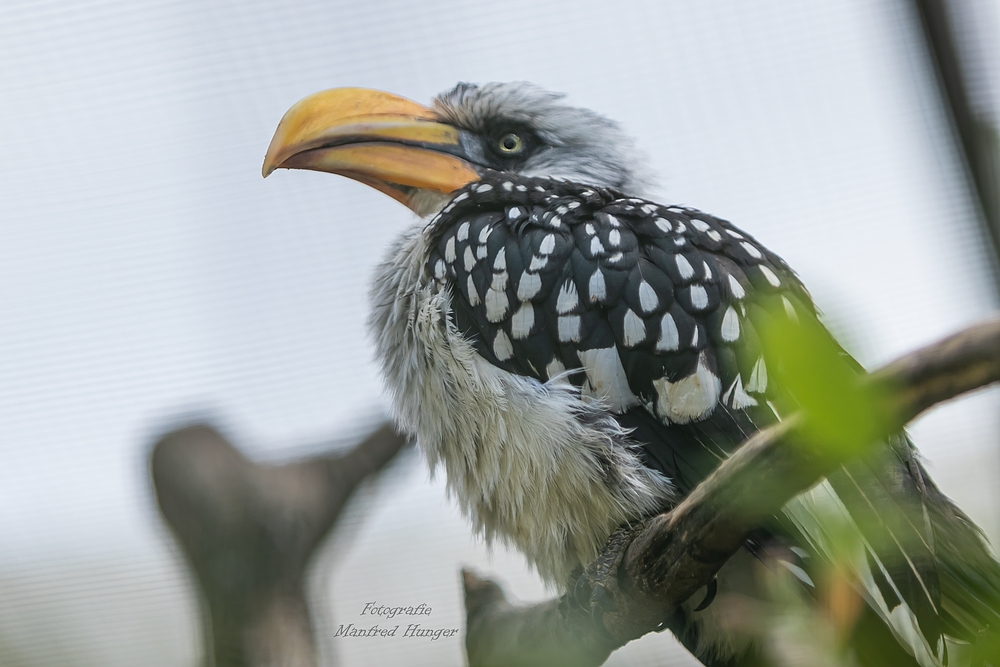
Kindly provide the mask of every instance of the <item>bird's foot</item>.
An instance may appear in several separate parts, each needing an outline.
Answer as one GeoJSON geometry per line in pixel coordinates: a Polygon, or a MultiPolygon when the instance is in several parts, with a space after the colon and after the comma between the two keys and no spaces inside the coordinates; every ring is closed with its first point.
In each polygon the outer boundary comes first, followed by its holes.
{"type": "Polygon", "coordinates": [[[605,616],[621,611],[627,602],[625,595],[620,586],[620,571],[628,547],[645,526],[645,521],[632,525],[621,527],[611,534],[595,560],[577,576],[562,601],[563,611],[567,619],[585,621],[606,638],[614,639],[605,622],[605,616]]]}

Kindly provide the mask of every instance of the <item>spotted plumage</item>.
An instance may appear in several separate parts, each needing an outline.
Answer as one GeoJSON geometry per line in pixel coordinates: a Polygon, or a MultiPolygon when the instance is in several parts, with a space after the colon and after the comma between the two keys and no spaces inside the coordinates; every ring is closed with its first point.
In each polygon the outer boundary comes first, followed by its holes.
{"type": "Polygon", "coordinates": [[[686,207],[665,207],[606,188],[596,188],[555,180],[490,172],[454,200],[454,205],[434,218],[429,227],[432,249],[427,258],[427,273],[453,292],[453,321],[484,358],[502,369],[545,382],[559,375],[619,413],[638,404],[667,423],[686,423],[710,416],[720,401],[725,409],[746,410],[766,403],[767,385],[755,325],[747,309],[767,309],[770,302],[780,303],[787,314],[815,314],[808,294],[782,260],[725,221],[686,207]],[[720,391],[701,391],[696,400],[686,399],[677,387],[684,379],[701,377],[720,391]],[[621,367],[625,382],[607,382],[621,367]]]}

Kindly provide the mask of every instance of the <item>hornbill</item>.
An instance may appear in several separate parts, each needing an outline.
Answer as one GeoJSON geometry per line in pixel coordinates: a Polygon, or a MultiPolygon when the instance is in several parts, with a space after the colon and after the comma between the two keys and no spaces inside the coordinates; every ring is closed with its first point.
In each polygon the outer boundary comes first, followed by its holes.
{"type": "MultiPolygon", "coordinates": [[[[323,91],[297,102],[282,118],[266,153],[263,176],[279,168],[318,170],[346,176],[378,189],[410,207],[419,217],[394,243],[374,276],[370,328],[399,425],[416,436],[432,467],[443,465],[449,487],[480,534],[517,547],[546,581],[565,589],[594,560],[614,530],[674,506],[747,436],[779,419],[787,404],[762,354],[759,333],[766,318],[816,318],[811,296],[783,260],[727,221],[687,207],[658,204],[642,197],[648,182],[641,155],[616,123],[528,83],[460,84],[426,106],[380,91],[346,88],[323,91]]],[[[883,442],[873,455],[845,466],[822,484],[828,501],[846,510],[864,548],[853,564],[858,594],[868,603],[856,622],[854,655],[860,664],[945,664],[951,639],[973,643],[1000,628],[1000,570],[976,526],[933,485],[905,434],[883,442]]],[[[720,572],[716,586],[720,591],[753,589],[762,554],[779,553],[807,590],[825,556],[822,529],[802,503],[765,525],[720,572]]],[[[752,665],[765,660],[755,636],[730,632],[715,606],[690,601],[665,623],[698,658],[710,665],[752,665]]]]}

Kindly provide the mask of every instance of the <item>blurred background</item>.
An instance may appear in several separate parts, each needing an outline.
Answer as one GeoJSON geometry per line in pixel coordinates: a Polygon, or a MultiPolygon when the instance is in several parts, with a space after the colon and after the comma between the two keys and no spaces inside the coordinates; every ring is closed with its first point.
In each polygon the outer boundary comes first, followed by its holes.
{"type": "MultiPolygon", "coordinates": [[[[197,589],[155,508],[146,461],[151,442],[162,430],[195,419],[211,419],[252,456],[276,462],[350,444],[381,418],[384,400],[366,335],[367,287],[375,263],[411,214],[393,201],[355,182],[321,173],[280,171],[264,182],[259,167],[275,125],[293,101],[335,85],[382,88],[424,102],[459,81],[531,80],[618,120],[638,139],[660,179],[657,200],[698,207],[744,227],[798,270],[837,336],[870,368],[997,311],[996,249],[962,151],[964,137],[945,104],[917,5],[907,0],[760,0],[466,3],[458,0],[341,2],[4,0],[0,10],[0,666],[189,666],[202,661],[197,589]]],[[[332,638],[331,627],[361,622],[364,603],[431,605],[434,627],[463,627],[459,567],[498,576],[521,601],[548,595],[518,555],[480,545],[418,453],[410,452],[356,496],[312,571],[311,589],[322,656],[328,665],[462,665],[461,635],[436,641],[332,638]]],[[[1000,534],[1000,392],[994,389],[934,409],[910,429],[936,480],[996,541],[1000,534]]],[[[994,122],[1000,103],[1000,2],[964,0],[948,4],[973,112],[994,122]]],[[[693,664],[668,636],[656,635],[627,646],[609,664],[693,664]]]]}

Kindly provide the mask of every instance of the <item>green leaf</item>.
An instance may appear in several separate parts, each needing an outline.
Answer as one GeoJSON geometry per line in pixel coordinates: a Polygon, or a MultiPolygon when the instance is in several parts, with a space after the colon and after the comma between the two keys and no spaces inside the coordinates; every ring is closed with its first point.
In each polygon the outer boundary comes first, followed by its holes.
{"type": "Polygon", "coordinates": [[[761,337],[765,362],[780,394],[779,400],[783,406],[800,409],[804,414],[803,432],[807,442],[821,453],[840,458],[846,458],[858,454],[865,446],[882,437],[890,430],[885,415],[885,397],[869,383],[864,382],[864,372],[815,317],[790,318],[783,308],[765,308],[768,316],[759,318],[757,325],[761,337]]]}

